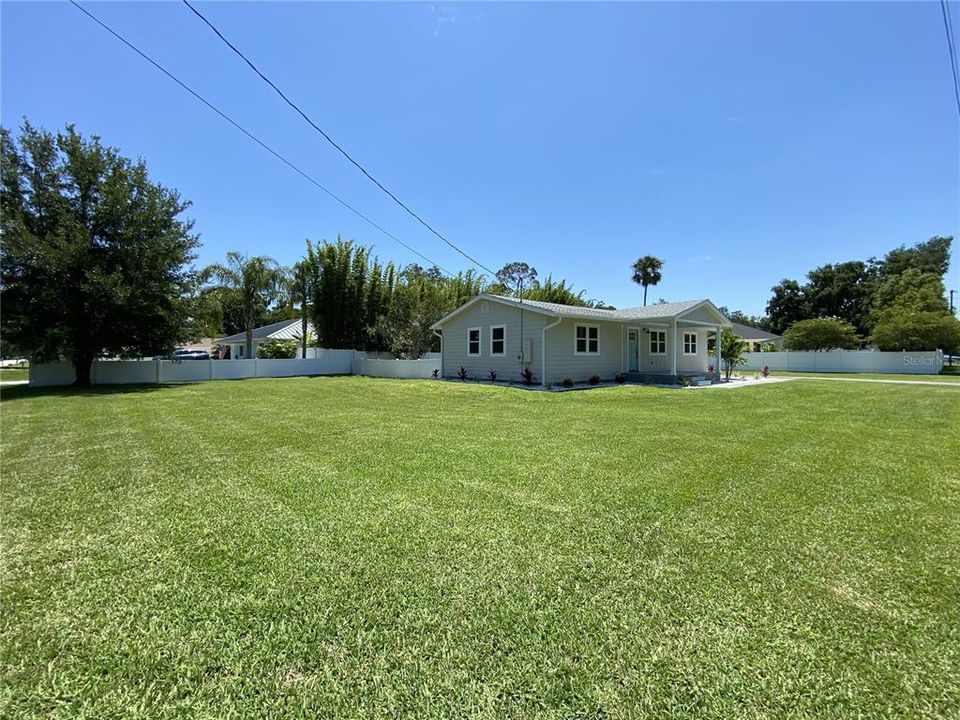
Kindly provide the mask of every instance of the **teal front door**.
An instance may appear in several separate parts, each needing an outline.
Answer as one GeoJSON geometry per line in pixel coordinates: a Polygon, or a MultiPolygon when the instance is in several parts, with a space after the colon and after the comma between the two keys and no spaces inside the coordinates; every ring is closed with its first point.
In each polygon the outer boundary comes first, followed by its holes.
{"type": "Polygon", "coordinates": [[[628,372],[638,372],[639,368],[639,331],[635,329],[628,329],[628,372]]]}

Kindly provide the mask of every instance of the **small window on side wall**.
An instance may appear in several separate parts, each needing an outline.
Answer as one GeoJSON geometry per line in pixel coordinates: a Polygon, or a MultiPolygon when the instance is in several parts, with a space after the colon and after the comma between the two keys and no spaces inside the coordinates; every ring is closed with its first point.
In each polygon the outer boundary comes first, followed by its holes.
{"type": "Polygon", "coordinates": [[[468,343],[467,354],[471,356],[479,356],[481,353],[481,331],[479,327],[468,329],[468,343]]]}
{"type": "Polygon", "coordinates": [[[683,349],[684,355],[696,355],[698,351],[697,344],[698,335],[694,332],[684,332],[683,337],[683,349]]]}
{"type": "Polygon", "coordinates": [[[491,339],[490,342],[491,343],[490,354],[495,356],[504,355],[505,353],[505,325],[490,326],[491,339]]]}
{"type": "Polygon", "coordinates": [[[598,327],[591,325],[575,325],[575,354],[597,354],[599,351],[598,327]]]}

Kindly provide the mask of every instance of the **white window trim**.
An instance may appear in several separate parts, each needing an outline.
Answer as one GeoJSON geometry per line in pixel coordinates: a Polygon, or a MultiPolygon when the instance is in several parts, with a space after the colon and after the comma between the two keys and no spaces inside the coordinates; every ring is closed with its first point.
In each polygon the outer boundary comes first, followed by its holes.
{"type": "Polygon", "coordinates": [[[699,343],[698,333],[694,332],[683,332],[683,355],[688,356],[694,356],[698,355],[699,343]],[[688,337],[694,338],[691,344],[695,350],[692,352],[687,352],[688,341],[687,343],[688,337]]]}
{"type": "MultiPolygon", "coordinates": [[[[660,330],[649,330],[648,344],[650,355],[663,356],[667,354],[666,331],[660,330]],[[663,351],[653,351],[653,336],[655,332],[663,335],[663,351]]],[[[659,339],[656,345],[660,345],[659,339]]]]}
{"type": "Polygon", "coordinates": [[[505,324],[500,324],[496,325],[490,325],[489,328],[490,339],[489,344],[489,353],[491,357],[502,357],[506,355],[506,340],[507,336],[505,324]],[[494,340],[493,331],[499,328],[503,328],[503,351],[498,353],[493,351],[494,340]]]}
{"type": "Polygon", "coordinates": [[[599,344],[599,326],[581,323],[576,323],[574,326],[574,355],[600,355],[599,344]],[[588,328],[587,329],[585,340],[586,342],[586,350],[581,352],[577,350],[577,329],[580,327],[588,328]],[[589,349],[590,340],[589,333],[589,328],[595,328],[597,331],[597,336],[596,340],[597,344],[597,350],[592,352],[589,349]]]}
{"type": "Polygon", "coordinates": [[[482,327],[469,327],[467,330],[467,346],[466,353],[468,357],[482,357],[482,327]],[[478,350],[476,353],[471,353],[470,348],[471,342],[470,338],[473,331],[477,331],[478,338],[477,342],[478,350]]]}

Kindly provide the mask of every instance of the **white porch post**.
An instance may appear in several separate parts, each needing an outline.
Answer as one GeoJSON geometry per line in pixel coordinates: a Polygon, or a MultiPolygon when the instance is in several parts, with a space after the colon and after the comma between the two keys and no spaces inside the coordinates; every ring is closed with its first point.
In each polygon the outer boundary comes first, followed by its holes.
{"type": "Polygon", "coordinates": [[[715,348],[716,360],[715,369],[718,374],[722,373],[721,357],[721,343],[722,327],[717,325],[716,332],[716,337],[715,348]]]}
{"type": "Polygon", "coordinates": [[[678,332],[677,334],[678,325],[675,317],[672,321],[671,331],[672,335],[671,340],[671,351],[670,355],[671,361],[671,376],[677,376],[677,352],[678,332]]]}

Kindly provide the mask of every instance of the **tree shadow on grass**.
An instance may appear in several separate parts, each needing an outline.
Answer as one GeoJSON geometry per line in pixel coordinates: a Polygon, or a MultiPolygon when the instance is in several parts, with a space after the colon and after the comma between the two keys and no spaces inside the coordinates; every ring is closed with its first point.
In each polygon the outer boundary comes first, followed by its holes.
{"type": "Polygon", "coordinates": [[[37,387],[25,385],[0,386],[0,403],[25,399],[31,399],[43,397],[83,397],[109,395],[144,394],[172,388],[198,384],[190,382],[169,383],[98,385],[93,385],[89,387],[63,386],[53,386],[37,387]]]}

